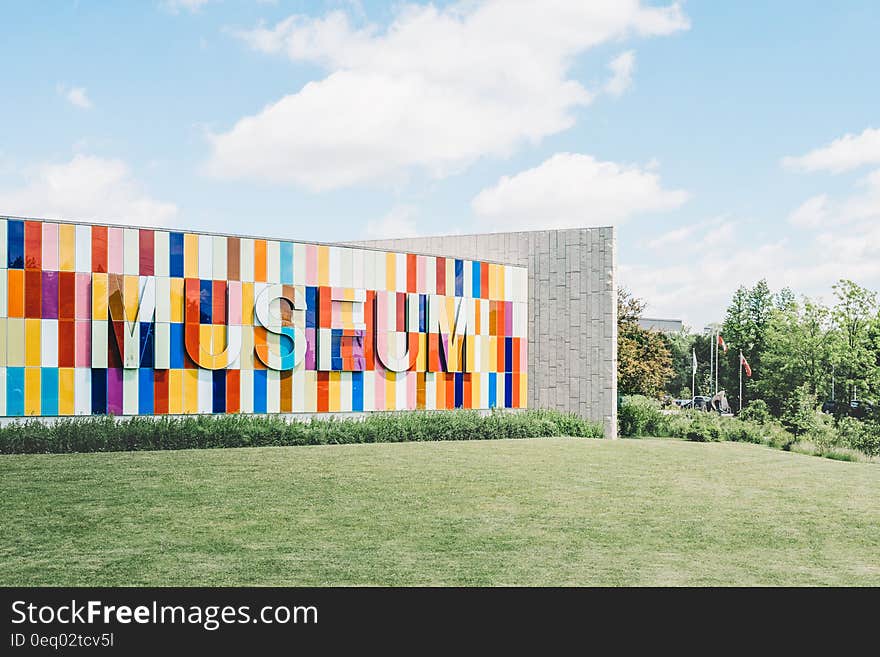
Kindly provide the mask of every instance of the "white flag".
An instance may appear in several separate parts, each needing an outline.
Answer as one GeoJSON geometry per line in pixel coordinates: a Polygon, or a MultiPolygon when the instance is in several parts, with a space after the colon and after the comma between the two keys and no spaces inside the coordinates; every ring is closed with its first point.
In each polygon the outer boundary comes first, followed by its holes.
{"type": "Polygon", "coordinates": [[[693,357],[692,372],[694,376],[697,372],[697,359],[695,349],[692,351],[693,357]]]}

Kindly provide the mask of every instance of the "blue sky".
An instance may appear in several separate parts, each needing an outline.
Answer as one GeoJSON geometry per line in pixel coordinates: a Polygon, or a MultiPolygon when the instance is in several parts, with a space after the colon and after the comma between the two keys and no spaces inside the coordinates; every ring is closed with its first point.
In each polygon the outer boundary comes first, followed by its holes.
{"type": "Polygon", "coordinates": [[[719,317],[734,288],[767,276],[772,286],[828,297],[831,283],[843,275],[880,289],[880,39],[880,10],[874,2],[650,2],[557,0],[539,3],[508,0],[427,3],[401,2],[170,0],[118,3],[81,1],[44,4],[5,2],[0,8],[4,34],[0,154],[0,213],[238,232],[327,241],[414,234],[613,224],[618,227],[619,282],[649,301],[648,314],[683,318],[696,328],[719,317]]]}

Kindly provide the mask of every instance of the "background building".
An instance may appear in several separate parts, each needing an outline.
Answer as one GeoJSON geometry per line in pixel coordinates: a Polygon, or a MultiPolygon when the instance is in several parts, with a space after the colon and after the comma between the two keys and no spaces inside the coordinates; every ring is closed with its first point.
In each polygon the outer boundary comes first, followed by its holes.
{"type": "Polygon", "coordinates": [[[638,326],[643,329],[648,330],[654,330],[663,333],[677,333],[683,331],[683,324],[682,320],[674,319],[664,319],[642,317],[638,319],[638,326]]]}

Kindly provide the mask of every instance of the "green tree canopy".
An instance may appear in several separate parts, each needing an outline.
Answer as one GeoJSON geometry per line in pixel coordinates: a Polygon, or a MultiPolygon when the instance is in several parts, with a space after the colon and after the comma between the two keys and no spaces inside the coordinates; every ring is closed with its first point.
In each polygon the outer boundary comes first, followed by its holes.
{"type": "Polygon", "coordinates": [[[645,306],[645,301],[634,297],[624,288],[619,288],[618,293],[618,388],[621,394],[641,394],[651,396],[658,396],[662,394],[667,383],[673,375],[672,360],[668,342],[661,333],[641,328],[638,323],[645,306]]]}

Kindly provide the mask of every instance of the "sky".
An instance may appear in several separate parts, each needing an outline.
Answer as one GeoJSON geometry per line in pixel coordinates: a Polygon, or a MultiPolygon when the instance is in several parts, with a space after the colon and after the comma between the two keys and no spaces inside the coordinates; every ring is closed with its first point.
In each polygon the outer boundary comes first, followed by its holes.
{"type": "Polygon", "coordinates": [[[322,241],[473,232],[615,225],[619,284],[647,301],[648,316],[682,319],[696,329],[721,318],[735,288],[760,280],[829,301],[833,282],[844,277],[880,289],[880,6],[875,2],[752,1],[520,0],[463,0],[455,2],[304,0],[147,0],[118,3],[82,0],[36,3],[0,2],[4,46],[0,71],[0,214],[178,228],[322,241]]]}

